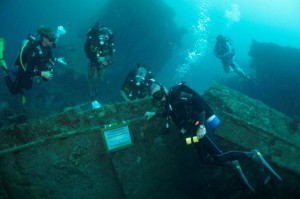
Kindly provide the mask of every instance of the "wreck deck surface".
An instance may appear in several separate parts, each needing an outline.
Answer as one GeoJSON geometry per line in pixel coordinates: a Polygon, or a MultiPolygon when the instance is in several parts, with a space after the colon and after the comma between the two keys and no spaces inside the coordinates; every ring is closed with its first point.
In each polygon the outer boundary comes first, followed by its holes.
{"type": "MultiPolygon", "coordinates": [[[[152,102],[148,99],[126,103],[119,103],[107,105],[98,110],[88,110],[85,105],[70,108],[62,113],[40,120],[18,125],[14,125],[0,130],[0,186],[0,196],[5,199],[12,198],[108,198],[116,199],[123,198],[198,198],[200,192],[202,198],[217,198],[221,195],[225,198],[262,198],[275,197],[293,198],[299,196],[300,170],[298,166],[300,162],[300,133],[299,129],[292,128],[293,123],[291,119],[256,100],[250,98],[226,87],[214,83],[207,91],[204,96],[220,118],[222,122],[217,131],[218,138],[224,147],[238,149],[259,149],[265,157],[282,176],[284,180],[280,187],[275,183],[254,195],[249,195],[248,191],[231,169],[202,165],[198,160],[193,147],[184,145],[177,134],[173,124],[172,133],[165,135],[160,134],[165,121],[159,118],[147,121],[143,117],[145,111],[155,111],[152,102]],[[103,142],[101,130],[119,124],[123,124],[129,127],[133,145],[127,148],[113,152],[108,152],[103,142]]],[[[246,175],[252,175],[251,180],[255,182],[262,180],[251,172],[252,166],[246,163],[246,175]]]]}

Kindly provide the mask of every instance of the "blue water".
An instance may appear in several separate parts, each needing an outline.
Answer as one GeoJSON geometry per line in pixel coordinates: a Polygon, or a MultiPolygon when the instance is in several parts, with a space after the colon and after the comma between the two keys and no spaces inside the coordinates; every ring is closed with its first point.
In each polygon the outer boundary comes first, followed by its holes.
{"type": "MultiPolygon", "coordinates": [[[[190,31],[185,36],[186,44],[184,50],[191,52],[195,51],[203,55],[196,56],[197,64],[192,64],[188,68],[193,72],[183,75],[186,79],[202,91],[206,89],[212,81],[230,77],[235,74],[229,75],[224,73],[221,65],[212,52],[216,35],[221,34],[227,35],[233,40],[236,51],[236,60],[246,72],[253,72],[248,68],[250,57],[248,56],[249,48],[253,39],[262,42],[272,42],[284,46],[300,48],[300,42],[299,38],[300,28],[300,15],[298,11],[300,7],[300,2],[293,0],[268,0],[264,1],[254,0],[231,0],[227,1],[209,0],[200,1],[194,0],[188,0],[176,1],[168,0],[167,3],[177,12],[176,22],[186,27],[190,31]],[[227,11],[231,12],[231,16],[226,16],[227,11]],[[192,45],[198,42],[200,42],[200,45],[192,45]],[[238,7],[235,11],[234,7],[238,7]],[[196,26],[198,29],[193,28],[196,26]]],[[[178,64],[180,68],[189,62],[180,63],[174,61],[168,66],[171,73],[173,67],[178,64]]],[[[186,52],[185,57],[189,53],[186,52]]],[[[171,81],[166,80],[166,83],[171,81]]]]}
{"type": "MultiPolygon", "coordinates": [[[[67,66],[56,65],[54,78],[50,81],[37,84],[27,93],[28,99],[26,119],[34,119],[58,112],[69,106],[75,106],[89,101],[87,82],[87,63],[83,48],[87,32],[96,22],[106,25],[114,31],[116,51],[113,58],[113,64],[106,69],[100,95],[98,100],[103,104],[124,101],[119,92],[128,72],[138,63],[144,64],[150,67],[156,80],[168,88],[181,81],[185,81],[201,94],[215,81],[224,82],[233,80],[234,84],[245,84],[235,73],[226,74],[219,60],[214,56],[213,51],[216,35],[221,34],[231,37],[236,50],[236,60],[244,71],[255,77],[255,71],[250,66],[251,58],[248,53],[253,40],[261,42],[271,42],[286,47],[292,47],[300,49],[300,0],[294,0],[132,0],[0,0],[0,36],[6,39],[5,58],[9,66],[12,67],[22,42],[30,32],[35,34],[38,27],[42,25],[56,29],[57,26],[63,26],[68,32],[59,39],[57,48],[53,50],[55,57],[66,57],[67,66]]],[[[0,70],[0,128],[12,123],[7,121],[9,117],[22,113],[19,96],[12,96],[6,87],[4,79],[0,70]]],[[[280,111],[300,117],[298,101],[293,104],[284,100],[282,104],[270,103],[278,107],[284,107],[280,111]],[[286,111],[286,106],[291,107],[292,111],[286,111]]],[[[286,90],[296,99],[300,98],[300,86],[292,91],[286,85],[286,90]]],[[[289,96],[282,93],[276,93],[277,87],[273,87],[272,100],[282,95],[289,96]]],[[[276,82],[275,77],[270,76],[270,81],[276,82]]],[[[293,70],[300,75],[300,70],[293,70]]],[[[273,72],[277,68],[270,68],[273,72]]]]}

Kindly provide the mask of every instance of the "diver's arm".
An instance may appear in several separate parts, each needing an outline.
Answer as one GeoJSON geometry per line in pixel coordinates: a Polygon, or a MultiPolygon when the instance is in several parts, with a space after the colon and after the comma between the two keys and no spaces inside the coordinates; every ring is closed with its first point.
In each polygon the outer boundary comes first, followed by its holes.
{"type": "Polygon", "coordinates": [[[112,64],[112,60],[113,54],[114,53],[113,44],[110,44],[109,49],[109,50],[105,56],[105,61],[107,62],[107,66],[108,65],[112,64]]]}
{"type": "Polygon", "coordinates": [[[126,78],[122,86],[121,90],[121,94],[126,101],[130,101],[130,97],[128,96],[130,92],[132,89],[131,76],[132,78],[135,73],[133,70],[131,70],[126,77],[126,78]]]}
{"type": "Polygon", "coordinates": [[[125,101],[129,102],[127,101],[131,101],[129,99],[123,90],[121,90],[121,94],[122,96],[125,100],[125,101]]]}
{"type": "Polygon", "coordinates": [[[91,52],[91,39],[89,38],[87,38],[84,45],[84,51],[87,57],[89,57],[91,52]]]}
{"type": "Polygon", "coordinates": [[[58,58],[54,58],[54,62],[57,63],[59,63],[63,65],[67,65],[67,62],[65,62],[65,58],[63,57],[56,57],[58,58]]]}
{"type": "MultiPolygon", "coordinates": [[[[91,47],[92,43],[92,39],[88,38],[85,43],[84,47],[84,51],[86,55],[86,56],[89,60],[91,62],[95,62],[99,61],[97,59],[97,50],[96,48],[94,52],[93,53],[91,47]]],[[[94,47],[97,48],[99,47],[94,47]]]]}
{"type": "Polygon", "coordinates": [[[48,80],[52,79],[53,75],[52,71],[41,71],[41,75],[40,76],[47,80],[48,80]]]}
{"type": "Polygon", "coordinates": [[[36,66],[34,65],[36,57],[31,57],[28,62],[27,65],[26,72],[31,76],[38,76],[42,77],[46,80],[51,79],[53,76],[53,71],[49,70],[47,70],[41,69],[41,66],[34,67],[36,66]]]}
{"type": "Polygon", "coordinates": [[[194,112],[192,114],[193,119],[199,122],[195,125],[205,125],[205,112],[207,104],[203,98],[199,96],[192,96],[192,105],[194,112]]]}
{"type": "Polygon", "coordinates": [[[22,67],[26,72],[28,74],[31,76],[43,76],[41,75],[42,69],[41,71],[40,67],[35,67],[37,66],[36,62],[37,63],[39,59],[38,56],[37,58],[38,52],[36,49],[32,51],[27,51],[25,56],[26,56],[25,60],[27,60],[26,66],[25,63],[22,66],[22,67]],[[23,67],[27,67],[25,69],[23,67]],[[35,51],[37,52],[34,52],[35,51]]]}
{"type": "Polygon", "coordinates": [[[148,120],[152,118],[153,117],[161,117],[165,118],[167,114],[165,113],[167,112],[151,112],[147,111],[146,113],[145,111],[144,117],[148,120]]]}
{"type": "Polygon", "coordinates": [[[198,96],[194,97],[193,95],[192,100],[193,109],[195,109],[195,112],[192,113],[192,118],[193,118],[195,122],[194,125],[197,127],[196,134],[198,138],[198,139],[202,139],[205,136],[206,132],[205,122],[206,114],[206,107],[208,106],[204,99],[202,97],[198,96]]]}

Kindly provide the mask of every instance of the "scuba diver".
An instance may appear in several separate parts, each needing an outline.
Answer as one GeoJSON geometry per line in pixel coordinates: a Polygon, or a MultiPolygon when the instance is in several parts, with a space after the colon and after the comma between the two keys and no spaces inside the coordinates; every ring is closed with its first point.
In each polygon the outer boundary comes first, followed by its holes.
{"type": "Polygon", "coordinates": [[[214,49],[214,53],[217,58],[221,59],[223,66],[225,72],[227,73],[232,72],[236,72],[238,75],[247,80],[250,80],[249,76],[245,74],[245,73],[238,65],[235,61],[235,50],[229,38],[218,34],[214,49]]]}
{"type": "Polygon", "coordinates": [[[112,64],[112,58],[114,51],[113,34],[111,30],[105,26],[100,26],[100,24],[96,22],[95,26],[88,31],[87,38],[84,45],[84,50],[86,55],[88,59],[88,85],[89,93],[92,103],[92,108],[94,109],[101,108],[101,104],[96,100],[98,93],[98,89],[103,79],[104,72],[105,68],[112,64]],[[96,75],[96,80],[95,78],[96,75]]]}
{"type": "Polygon", "coordinates": [[[153,77],[148,67],[144,65],[137,64],[136,68],[131,70],[128,74],[123,84],[121,91],[121,93],[123,97],[126,101],[129,101],[138,99],[142,99],[148,96],[148,92],[150,83],[150,79],[154,78],[153,77]]]}
{"type": "Polygon", "coordinates": [[[23,107],[26,102],[26,97],[24,91],[32,89],[33,79],[37,78],[41,78],[45,81],[53,79],[53,67],[56,62],[66,65],[64,58],[53,58],[52,53],[52,48],[56,47],[55,40],[57,39],[55,35],[56,33],[49,28],[45,27],[40,27],[37,31],[40,39],[36,39],[34,36],[30,35],[28,37],[22,44],[20,52],[15,61],[15,66],[14,70],[16,74],[16,77],[13,81],[11,77],[10,78],[8,66],[3,58],[0,60],[0,64],[3,70],[5,78],[6,83],[9,90],[12,95],[21,95],[21,103],[23,107]]]}
{"type": "Polygon", "coordinates": [[[185,140],[186,144],[194,144],[197,150],[198,156],[200,160],[203,164],[213,165],[228,166],[234,168],[239,174],[242,180],[251,192],[255,192],[254,187],[250,184],[243,171],[239,163],[239,160],[248,159],[255,162],[263,169],[267,170],[281,182],[283,180],[266,161],[258,150],[244,151],[240,151],[234,150],[224,151],[215,140],[214,136],[215,128],[219,125],[220,121],[206,101],[195,91],[183,83],[181,83],[173,87],[169,91],[160,84],[155,81],[150,88],[150,93],[154,100],[161,103],[165,109],[162,113],[148,112],[144,113],[147,120],[148,120],[154,116],[159,117],[165,117],[166,121],[165,132],[169,132],[170,128],[169,119],[170,117],[177,127],[178,127],[179,133],[185,140]]]}

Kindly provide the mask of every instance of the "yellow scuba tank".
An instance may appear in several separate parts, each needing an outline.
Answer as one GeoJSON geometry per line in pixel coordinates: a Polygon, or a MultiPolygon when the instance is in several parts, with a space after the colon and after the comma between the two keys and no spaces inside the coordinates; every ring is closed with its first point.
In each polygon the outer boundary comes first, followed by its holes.
{"type": "Polygon", "coordinates": [[[0,60],[4,59],[4,46],[5,48],[4,43],[5,45],[4,41],[5,43],[4,38],[0,38],[0,60]]]}
{"type": "MultiPolygon", "coordinates": [[[[23,69],[25,72],[27,68],[26,63],[24,63],[23,57],[23,53],[26,47],[31,43],[35,41],[35,37],[31,35],[28,35],[27,39],[25,39],[22,43],[20,51],[20,53],[17,58],[17,60],[23,69]]],[[[18,65],[17,63],[16,65],[18,65]]]]}
{"type": "Polygon", "coordinates": [[[22,43],[21,50],[20,51],[19,60],[22,67],[25,72],[27,67],[28,66],[24,65],[23,60],[23,54],[24,50],[27,45],[29,41],[30,40],[24,40],[22,43]]]}

